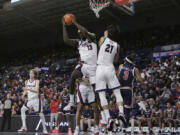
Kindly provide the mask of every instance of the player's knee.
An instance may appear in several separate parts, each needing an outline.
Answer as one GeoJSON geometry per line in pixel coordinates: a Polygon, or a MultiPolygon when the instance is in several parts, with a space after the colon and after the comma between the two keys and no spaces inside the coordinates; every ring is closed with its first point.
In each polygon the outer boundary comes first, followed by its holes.
{"type": "Polygon", "coordinates": [[[95,113],[96,112],[98,111],[98,107],[96,103],[94,103],[91,105],[95,113]]]}
{"type": "Polygon", "coordinates": [[[44,116],[42,112],[40,112],[39,115],[41,117],[43,117],[44,116]]]}
{"type": "Polygon", "coordinates": [[[27,109],[23,106],[21,109],[21,114],[24,114],[26,110],[27,109]]]}
{"type": "Polygon", "coordinates": [[[107,106],[108,104],[106,97],[106,96],[105,92],[99,92],[99,96],[101,104],[101,106],[107,106]]]}
{"type": "Polygon", "coordinates": [[[123,98],[122,97],[119,89],[115,89],[113,92],[116,98],[116,102],[123,102],[123,98]]]}
{"type": "Polygon", "coordinates": [[[77,107],[77,112],[79,113],[81,110],[83,106],[83,104],[79,103],[77,107]]]}

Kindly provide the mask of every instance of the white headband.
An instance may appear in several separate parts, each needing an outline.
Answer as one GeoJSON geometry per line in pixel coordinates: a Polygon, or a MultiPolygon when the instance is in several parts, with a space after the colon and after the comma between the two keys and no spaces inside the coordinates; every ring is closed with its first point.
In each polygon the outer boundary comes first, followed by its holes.
{"type": "Polygon", "coordinates": [[[126,57],[125,60],[130,63],[133,64],[135,64],[133,62],[126,57]]]}

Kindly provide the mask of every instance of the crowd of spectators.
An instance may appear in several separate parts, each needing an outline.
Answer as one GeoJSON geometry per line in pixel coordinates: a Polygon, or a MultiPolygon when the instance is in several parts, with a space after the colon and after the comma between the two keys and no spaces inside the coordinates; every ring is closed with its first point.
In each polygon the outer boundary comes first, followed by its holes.
{"type": "MultiPolygon", "coordinates": [[[[50,109],[49,104],[54,95],[58,97],[61,95],[63,88],[68,86],[70,75],[72,71],[77,63],[77,59],[71,59],[78,56],[75,49],[70,51],[66,47],[65,51],[52,49],[54,50],[47,50],[43,51],[37,50],[35,51],[31,50],[29,54],[25,52],[23,58],[22,55],[20,59],[16,58],[12,60],[7,64],[0,66],[0,77],[1,81],[0,88],[0,109],[1,109],[2,102],[5,98],[8,92],[12,95],[13,104],[12,111],[12,115],[20,115],[20,109],[23,105],[23,101],[21,98],[22,92],[22,88],[26,79],[28,79],[28,70],[34,68],[39,71],[40,89],[41,99],[45,114],[50,114],[50,109]],[[68,60],[68,58],[72,58],[68,60]]],[[[176,57],[172,56],[173,57],[168,57],[157,60],[146,60],[147,64],[143,65],[143,69],[141,71],[141,75],[145,82],[147,86],[147,90],[142,89],[139,83],[135,81],[134,86],[134,110],[137,111],[136,105],[141,104],[148,103],[152,110],[156,104],[161,108],[166,108],[166,103],[169,102],[172,106],[176,107],[177,102],[180,102],[178,99],[180,96],[180,59],[177,55],[176,57]]],[[[143,46],[149,47],[153,44],[169,44],[179,42],[178,38],[172,38],[175,36],[169,36],[172,34],[165,34],[163,33],[159,34],[159,30],[149,30],[147,35],[138,34],[139,38],[134,39],[131,35],[125,38],[128,40],[122,40],[122,45],[127,45],[134,44],[130,48],[135,50],[143,46]],[[136,40],[137,41],[132,43],[130,42],[136,40]]],[[[110,101],[111,105],[110,110],[112,115],[116,116],[117,112],[117,108],[114,102],[115,98],[114,98],[113,94],[110,94],[110,101]]],[[[176,34],[175,37],[178,35],[174,27],[170,27],[168,28],[172,33],[176,34]]],[[[28,114],[32,114],[31,110],[28,114]]],[[[0,110],[0,114],[3,112],[0,110]]],[[[141,107],[144,108],[143,104],[141,107]]]]}
{"type": "Polygon", "coordinates": [[[141,30],[124,33],[121,34],[119,40],[120,43],[123,48],[123,51],[136,50],[144,49],[149,48],[165,45],[169,45],[179,43],[180,41],[179,37],[180,35],[179,30],[180,32],[180,26],[178,25],[171,26],[173,25],[169,26],[156,26],[158,27],[149,28],[141,30]]]}

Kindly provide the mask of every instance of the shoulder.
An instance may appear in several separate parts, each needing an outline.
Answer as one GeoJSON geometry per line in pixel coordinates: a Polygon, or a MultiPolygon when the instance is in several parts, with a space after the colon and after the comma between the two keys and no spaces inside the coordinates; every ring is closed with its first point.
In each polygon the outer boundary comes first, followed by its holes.
{"type": "Polygon", "coordinates": [[[106,36],[105,38],[104,36],[100,38],[98,45],[101,46],[104,42],[106,38],[106,36]]]}
{"type": "Polygon", "coordinates": [[[38,83],[41,82],[39,80],[35,80],[37,84],[38,83]]]}
{"type": "Polygon", "coordinates": [[[119,69],[121,69],[123,65],[124,64],[120,64],[119,67],[119,69]]]}
{"type": "Polygon", "coordinates": [[[27,84],[29,80],[25,80],[25,84],[27,84]]]}

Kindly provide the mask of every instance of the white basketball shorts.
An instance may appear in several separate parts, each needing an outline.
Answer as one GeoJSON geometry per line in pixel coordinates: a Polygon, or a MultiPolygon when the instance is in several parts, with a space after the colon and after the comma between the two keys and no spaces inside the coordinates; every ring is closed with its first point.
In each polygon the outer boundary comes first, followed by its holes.
{"type": "Polygon", "coordinates": [[[107,89],[107,85],[109,89],[112,90],[113,90],[120,87],[120,84],[118,78],[117,79],[116,72],[114,66],[107,66],[103,65],[99,65],[97,66],[96,75],[96,92],[105,91],[107,89]]]}
{"type": "Polygon", "coordinates": [[[83,75],[84,76],[88,78],[89,78],[90,84],[92,85],[96,83],[96,70],[97,66],[95,65],[82,64],[81,66],[80,64],[76,66],[76,69],[81,69],[81,71],[83,75]]]}
{"type": "Polygon", "coordinates": [[[28,103],[24,105],[29,109],[34,111],[35,112],[39,112],[39,113],[43,111],[41,103],[41,101],[37,98],[30,100],[27,102],[28,103]]]}
{"type": "Polygon", "coordinates": [[[95,94],[91,86],[87,85],[80,85],[77,93],[77,102],[80,103],[84,104],[87,103],[91,104],[95,102],[95,94]]]}

